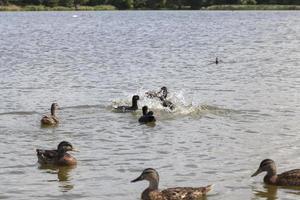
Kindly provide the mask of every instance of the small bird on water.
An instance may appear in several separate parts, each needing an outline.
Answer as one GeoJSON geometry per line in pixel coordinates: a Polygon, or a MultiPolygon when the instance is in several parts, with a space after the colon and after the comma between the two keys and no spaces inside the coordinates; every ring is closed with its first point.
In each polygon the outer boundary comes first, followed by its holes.
{"type": "Polygon", "coordinates": [[[217,56],[215,61],[216,65],[219,63],[218,58],[217,56]]]}

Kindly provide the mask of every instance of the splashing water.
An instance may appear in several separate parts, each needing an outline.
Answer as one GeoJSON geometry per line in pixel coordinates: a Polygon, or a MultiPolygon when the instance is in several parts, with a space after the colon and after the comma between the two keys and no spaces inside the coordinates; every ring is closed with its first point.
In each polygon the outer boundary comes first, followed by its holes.
{"type": "MultiPolygon", "coordinates": [[[[151,110],[155,113],[155,116],[159,116],[160,118],[165,119],[190,116],[195,118],[202,117],[208,115],[215,115],[222,116],[230,114],[237,111],[230,109],[221,108],[212,105],[198,104],[190,100],[186,100],[186,96],[183,91],[176,91],[169,94],[167,100],[171,101],[175,105],[175,109],[171,110],[171,109],[162,105],[161,101],[157,98],[150,98],[145,95],[145,93],[150,90],[138,89],[136,94],[139,95],[140,99],[138,103],[139,110],[137,112],[142,114],[141,108],[146,105],[151,110]]],[[[119,106],[126,105],[131,106],[131,99],[134,94],[130,94],[125,98],[113,100],[111,105],[112,109],[113,109],[119,106]]]]}

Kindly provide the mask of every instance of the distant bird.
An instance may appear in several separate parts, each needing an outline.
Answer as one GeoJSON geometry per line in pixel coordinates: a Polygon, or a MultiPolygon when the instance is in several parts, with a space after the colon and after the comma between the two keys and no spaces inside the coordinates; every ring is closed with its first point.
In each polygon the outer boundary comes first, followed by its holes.
{"type": "Polygon", "coordinates": [[[198,200],[202,199],[201,197],[205,196],[212,188],[212,184],[204,187],[181,187],[169,188],[161,191],[158,189],[159,181],[159,175],[157,171],[155,169],[151,168],[146,168],[139,177],[131,181],[131,182],[135,182],[145,180],[149,181],[149,186],[143,192],[141,196],[141,200],[198,200]]]}
{"type": "Polygon", "coordinates": [[[57,125],[59,122],[59,120],[57,116],[56,115],[56,110],[59,108],[57,103],[52,103],[51,108],[51,115],[46,115],[42,117],[41,122],[42,125],[57,125]]]}
{"type": "Polygon", "coordinates": [[[142,123],[146,123],[155,122],[156,120],[154,116],[153,115],[153,111],[149,111],[148,113],[148,108],[147,106],[143,106],[142,110],[143,114],[139,119],[139,122],[142,123]]]}
{"type": "Polygon", "coordinates": [[[215,61],[216,65],[219,63],[218,58],[217,56],[215,61]]]}
{"type": "Polygon", "coordinates": [[[36,149],[38,160],[39,163],[42,164],[51,164],[55,165],[66,166],[74,165],[78,162],[77,161],[74,157],[67,153],[67,151],[76,151],[70,143],[66,141],[61,141],[63,142],[60,142],[57,148],[57,150],[48,150],[36,149]]]}
{"type": "Polygon", "coordinates": [[[284,186],[300,186],[300,169],[296,169],[288,171],[285,172],[277,175],[275,162],[273,160],[269,159],[266,159],[261,162],[259,167],[257,170],[251,177],[253,177],[261,173],[262,172],[266,171],[267,173],[264,178],[264,182],[267,184],[271,185],[284,186]]]}
{"type": "Polygon", "coordinates": [[[132,98],[132,105],[130,106],[119,106],[113,110],[120,112],[133,112],[137,110],[138,108],[138,106],[137,101],[139,100],[139,96],[138,95],[134,95],[132,98]]]}

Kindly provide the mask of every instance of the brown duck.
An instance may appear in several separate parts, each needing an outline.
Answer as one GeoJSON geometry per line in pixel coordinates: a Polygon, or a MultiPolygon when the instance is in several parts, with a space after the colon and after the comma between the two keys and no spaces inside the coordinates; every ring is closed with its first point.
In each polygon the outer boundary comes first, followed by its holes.
{"type": "Polygon", "coordinates": [[[202,197],[206,195],[206,193],[210,191],[212,189],[212,185],[210,185],[203,187],[180,187],[170,188],[160,191],[158,190],[159,180],[159,176],[156,170],[151,168],[146,168],[139,177],[131,181],[131,182],[135,182],[145,180],[149,181],[149,185],[148,188],[143,191],[141,198],[143,200],[198,200],[202,197]]]}
{"type": "Polygon", "coordinates": [[[58,105],[57,103],[53,103],[51,106],[51,115],[46,115],[42,117],[41,122],[42,125],[57,125],[59,122],[59,120],[56,115],[56,110],[58,109],[58,105]]]}
{"type": "Polygon", "coordinates": [[[65,141],[61,141],[63,142],[60,142],[57,148],[57,150],[47,150],[37,149],[36,152],[37,152],[38,162],[41,164],[50,164],[63,166],[67,166],[76,165],[77,161],[74,157],[67,153],[67,151],[76,151],[70,143],[65,141]]]}
{"type": "Polygon", "coordinates": [[[262,172],[266,171],[267,173],[264,178],[264,182],[267,184],[271,185],[284,186],[300,186],[300,169],[296,169],[284,172],[285,173],[277,174],[275,162],[273,160],[269,159],[266,159],[261,162],[259,167],[257,170],[251,177],[253,177],[261,173],[262,172]]]}

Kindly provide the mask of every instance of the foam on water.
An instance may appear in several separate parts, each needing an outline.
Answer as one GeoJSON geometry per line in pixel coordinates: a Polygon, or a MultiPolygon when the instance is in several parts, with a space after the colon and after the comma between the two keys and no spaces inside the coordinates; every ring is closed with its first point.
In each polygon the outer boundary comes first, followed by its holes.
{"type": "MultiPolygon", "coordinates": [[[[237,113],[239,112],[232,109],[221,108],[213,105],[199,104],[190,100],[185,98],[186,96],[183,91],[175,91],[169,94],[167,99],[175,105],[175,109],[171,110],[171,109],[162,105],[160,100],[156,98],[148,98],[145,94],[148,90],[138,89],[136,94],[140,96],[140,100],[138,102],[139,109],[137,112],[141,113],[141,108],[146,105],[148,106],[149,110],[154,111],[156,116],[160,116],[163,119],[175,118],[188,116],[197,118],[208,115],[216,115],[221,116],[228,115],[232,113],[237,113]]],[[[111,110],[119,106],[126,105],[131,106],[131,99],[134,94],[127,94],[126,97],[113,100],[111,106],[111,110]]]]}

